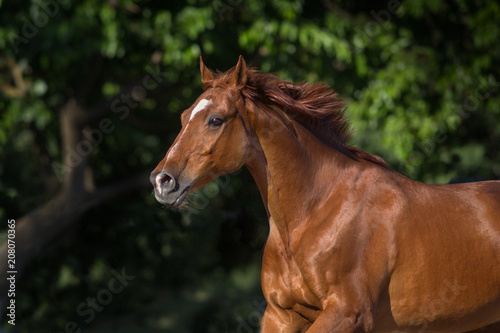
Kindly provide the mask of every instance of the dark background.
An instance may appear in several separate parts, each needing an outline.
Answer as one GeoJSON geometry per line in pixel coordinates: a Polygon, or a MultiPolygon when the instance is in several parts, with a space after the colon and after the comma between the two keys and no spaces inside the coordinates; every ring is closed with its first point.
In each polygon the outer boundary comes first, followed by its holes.
{"type": "Polygon", "coordinates": [[[346,100],[355,132],[352,143],[389,161],[394,169],[414,179],[431,183],[458,182],[500,178],[500,6],[497,0],[455,1],[414,0],[408,1],[192,0],[188,1],[78,0],[0,1],[0,230],[1,234],[0,301],[8,300],[5,268],[7,220],[16,219],[16,326],[10,326],[2,313],[3,329],[19,332],[181,332],[256,332],[265,304],[260,289],[260,256],[269,228],[259,193],[246,169],[210,183],[193,197],[192,209],[182,213],[168,211],[155,201],[147,177],[164,155],[180,128],[180,114],[201,92],[198,58],[202,54],[207,67],[224,71],[235,65],[241,53],[249,64],[292,81],[323,81],[335,88],[346,100]]]}

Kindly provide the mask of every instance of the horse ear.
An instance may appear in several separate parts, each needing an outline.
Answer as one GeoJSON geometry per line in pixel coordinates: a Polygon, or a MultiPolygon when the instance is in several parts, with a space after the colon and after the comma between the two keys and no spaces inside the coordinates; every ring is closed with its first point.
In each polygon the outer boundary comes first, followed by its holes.
{"type": "Polygon", "coordinates": [[[244,58],[240,54],[238,62],[232,75],[229,82],[230,84],[240,90],[246,85],[247,79],[247,73],[246,64],[244,58]]]}
{"type": "Polygon", "coordinates": [[[201,76],[202,82],[204,86],[210,81],[213,79],[214,79],[214,75],[211,72],[204,64],[202,58],[202,56],[200,56],[200,66],[201,76]]]}

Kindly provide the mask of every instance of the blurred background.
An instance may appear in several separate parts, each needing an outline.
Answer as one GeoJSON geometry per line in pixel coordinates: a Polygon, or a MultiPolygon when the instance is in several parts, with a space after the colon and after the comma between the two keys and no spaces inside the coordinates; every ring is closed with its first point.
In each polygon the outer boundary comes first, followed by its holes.
{"type": "Polygon", "coordinates": [[[430,183],[462,182],[500,178],[500,3],[495,0],[406,1],[288,0],[199,0],[175,1],[119,0],[0,0],[0,257],[0,298],[3,310],[7,296],[6,263],[7,220],[16,219],[16,326],[9,325],[2,312],[2,331],[27,332],[257,332],[265,303],[260,290],[260,256],[269,228],[259,193],[246,169],[212,182],[194,196],[191,208],[184,213],[166,211],[154,198],[147,176],[161,160],[180,128],[180,113],[201,94],[199,55],[210,69],[224,71],[235,65],[240,54],[253,66],[291,81],[325,81],[347,101],[354,132],[352,144],[383,157],[394,169],[414,179],[430,183]]]}

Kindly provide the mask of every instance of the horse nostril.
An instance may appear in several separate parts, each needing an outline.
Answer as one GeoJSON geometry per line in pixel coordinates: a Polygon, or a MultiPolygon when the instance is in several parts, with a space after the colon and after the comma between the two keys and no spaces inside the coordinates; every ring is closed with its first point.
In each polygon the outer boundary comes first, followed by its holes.
{"type": "Polygon", "coordinates": [[[176,180],[164,171],[160,172],[156,177],[156,182],[157,188],[160,194],[164,191],[169,192],[176,188],[176,180]]]}
{"type": "Polygon", "coordinates": [[[157,177],[157,181],[159,186],[163,185],[164,183],[169,182],[172,178],[167,174],[159,174],[157,177]]]}

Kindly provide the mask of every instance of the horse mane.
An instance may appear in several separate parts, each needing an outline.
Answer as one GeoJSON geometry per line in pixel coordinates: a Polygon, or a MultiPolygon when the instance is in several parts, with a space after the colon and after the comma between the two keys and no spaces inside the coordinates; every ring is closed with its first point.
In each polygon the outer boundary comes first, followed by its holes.
{"type": "MultiPolygon", "coordinates": [[[[254,69],[248,69],[246,86],[241,91],[243,97],[250,100],[265,110],[276,113],[274,106],[283,111],[285,115],[302,125],[324,143],[338,150],[354,160],[367,160],[389,169],[389,166],[381,157],[367,153],[359,148],[349,145],[348,142],[352,133],[346,112],[347,107],[335,91],[324,83],[312,83],[305,82],[295,83],[283,80],[272,74],[264,74],[254,69]]],[[[204,89],[217,86],[226,86],[234,69],[233,68],[224,73],[218,72],[214,79],[204,85],[204,89]]]]}

